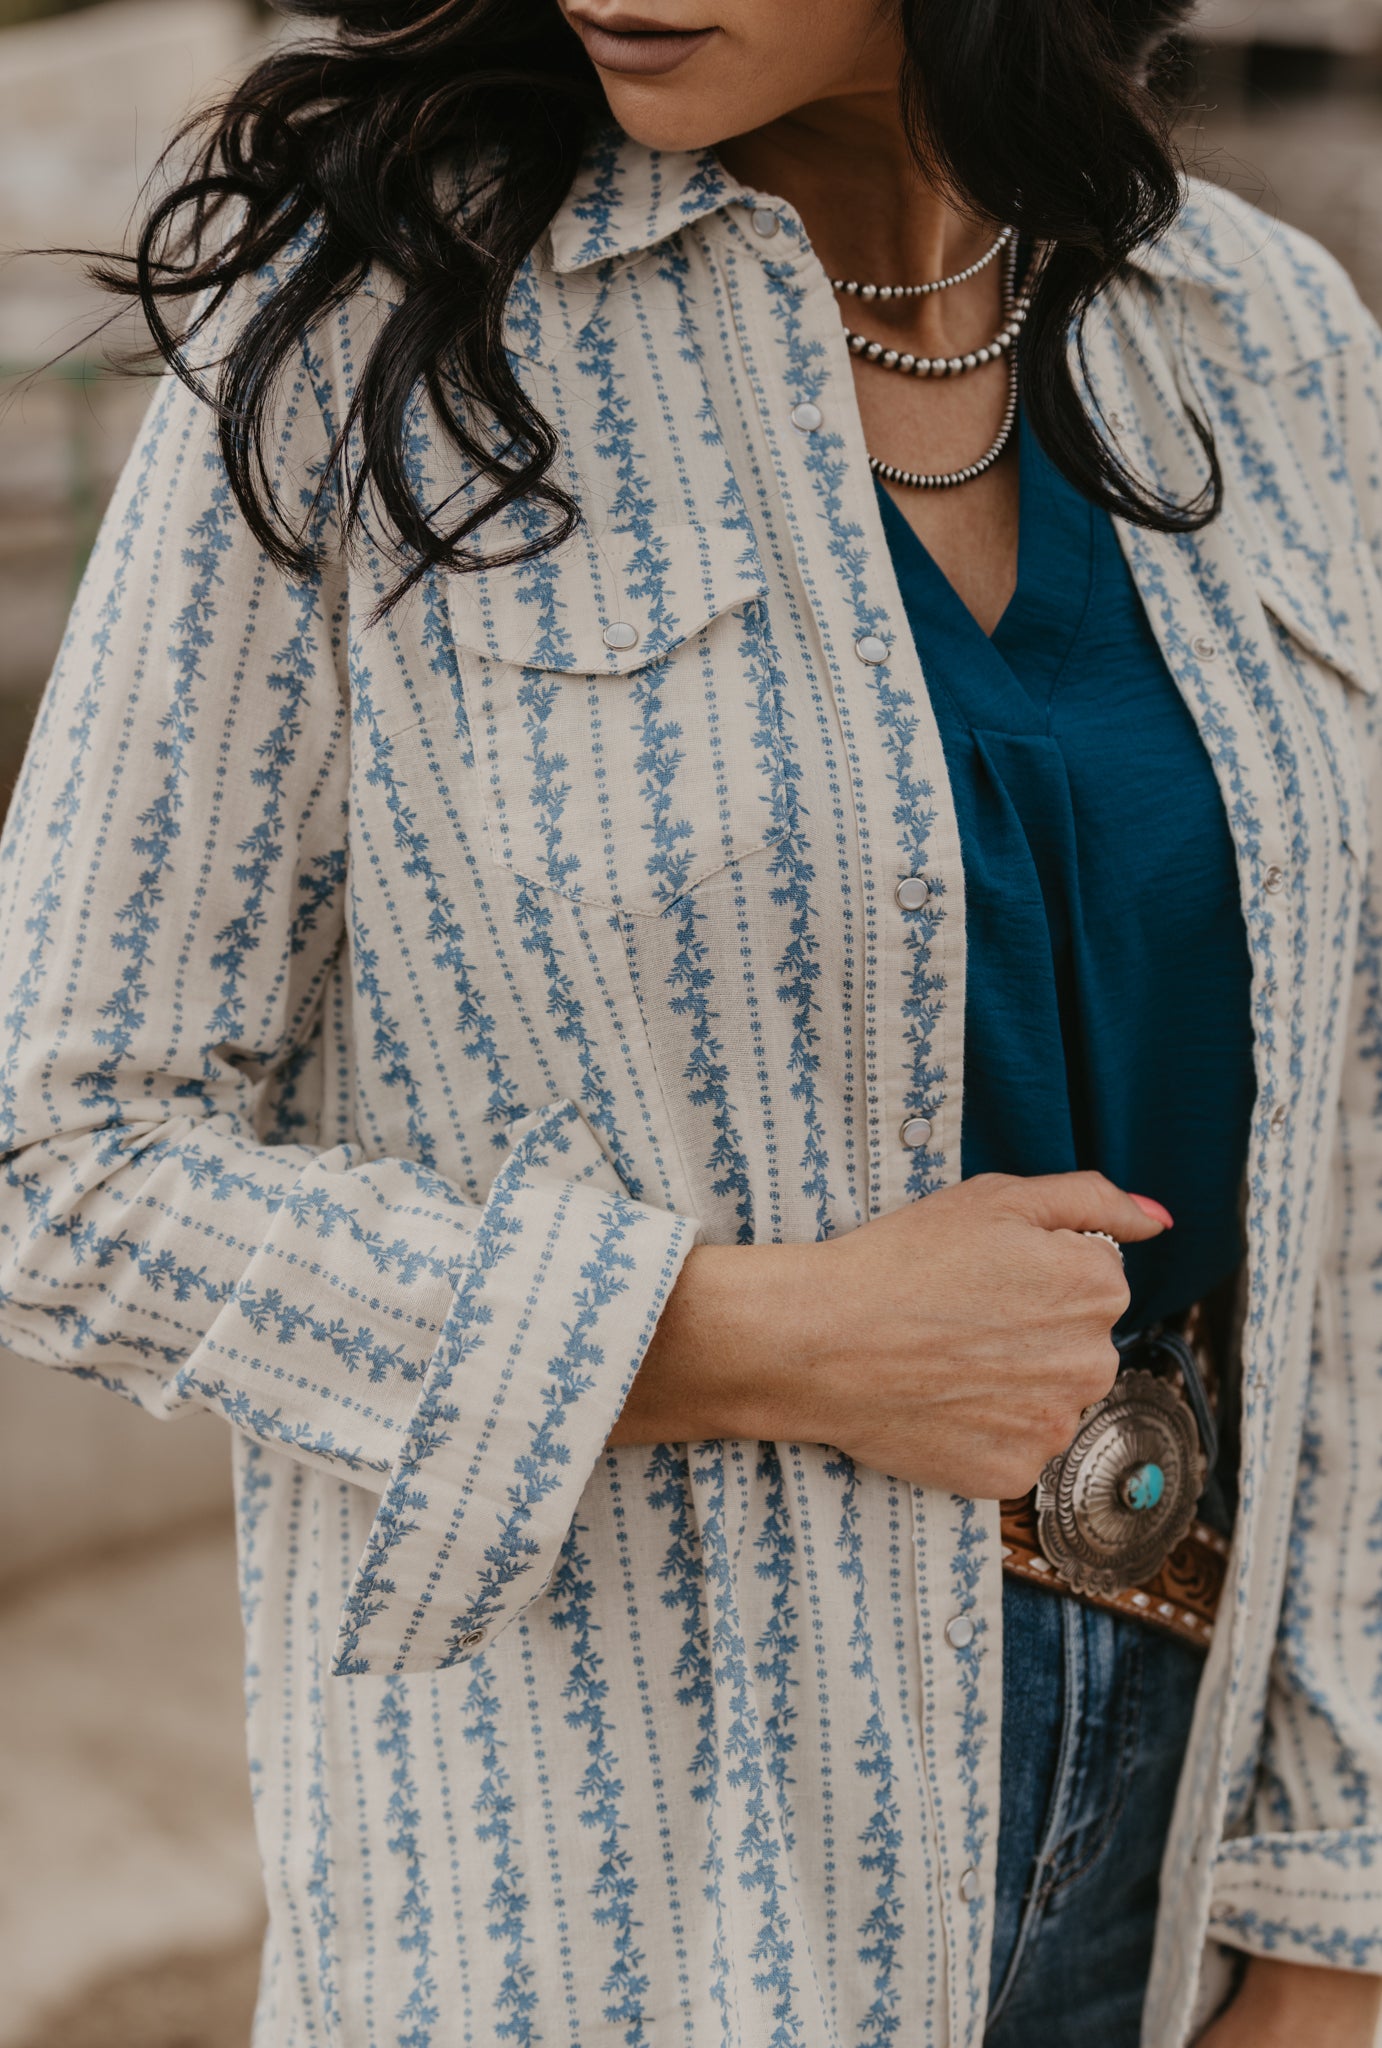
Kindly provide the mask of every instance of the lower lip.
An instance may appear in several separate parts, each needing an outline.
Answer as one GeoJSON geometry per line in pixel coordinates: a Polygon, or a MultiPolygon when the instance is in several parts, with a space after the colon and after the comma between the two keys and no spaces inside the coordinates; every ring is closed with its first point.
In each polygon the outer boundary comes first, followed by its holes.
{"type": "Polygon", "coordinates": [[[576,20],[575,25],[588,55],[598,69],[625,75],[656,76],[672,72],[710,40],[716,32],[714,28],[699,32],[641,33],[619,33],[601,28],[586,20],[576,20]]]}

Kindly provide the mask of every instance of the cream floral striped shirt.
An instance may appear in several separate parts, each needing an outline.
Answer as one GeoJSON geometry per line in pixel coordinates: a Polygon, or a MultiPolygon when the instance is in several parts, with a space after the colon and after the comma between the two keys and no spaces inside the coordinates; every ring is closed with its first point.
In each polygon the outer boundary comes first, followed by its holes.
{"type": "MultiPolygon", "coordinates": [[[[965,950],[962,867],[940,746],[878,518],[836,305],[792,210],[730,181],[713,157],[660,156],[617,138],[598,146],[512,297],[509,340],[522,380],[559,429],[585,525],[556,553],[466,578],[429,575],[384,624],[370,620],[388,565],[339,550],[324,506],[322,575],[293,582],[267,566],[232,504],[206,411],[174,381],[162,387],[109,514],[40,717],[0,860],[0,1337],[163,1414],[208,1406],[234,1425],[253,1782],[272,1913],[257,2048],[442,2048],[506,2042],[641,2048],[978,2048],[983,2029],[997,1822],[1001,1609],[996,1507],[903,1486],[816,1445],[721,1442],[608,1451],[606,1436],[690,1245],[840,1233],[942,1185],[959,1171],[965,950]]],[[[1095,312],[1088,372],[1106,432],[1168,492],[1194,490],[1203,466],[1186,406],[1210,418],[1227,472],[1227,511],[1204,535],[1121,534],[1151,621],[1212,758],[1232,828],[1251,946],[1258,1092],[1245,1194],[1249,1252],[1243,1508],[1172,1833],[1145,2040],[1177,2048],[1226,1980],[1224,1946],[1382,1971],[1382,910],[1368,880],[1377,803],[1382,460],[1375,333],[1344,278],[1313,245],[1198,187],[1177,227],[1095,312]]],[[[306,503],[390,285],[381,278],[305,341],[281,411],[280,486],[306,503]]],[[[407,457],[425,493],[469,487],[419,413],[407,457]]]]}

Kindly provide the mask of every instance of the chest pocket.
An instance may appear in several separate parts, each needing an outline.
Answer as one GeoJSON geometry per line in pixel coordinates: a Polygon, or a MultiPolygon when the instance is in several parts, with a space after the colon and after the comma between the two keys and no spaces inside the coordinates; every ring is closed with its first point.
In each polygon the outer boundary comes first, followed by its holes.
{"type": "Polygon", "coordinates": [[[742,527],[686,525],[631,532],[579,530],[567,544],[535,562],[448,580],[448,603],[489,848],[494,860],[530,883],[590,904],[658,917],[711,874],[764,852],[784,834],[781,677],[768,630],[762,564],[742,527]]]}

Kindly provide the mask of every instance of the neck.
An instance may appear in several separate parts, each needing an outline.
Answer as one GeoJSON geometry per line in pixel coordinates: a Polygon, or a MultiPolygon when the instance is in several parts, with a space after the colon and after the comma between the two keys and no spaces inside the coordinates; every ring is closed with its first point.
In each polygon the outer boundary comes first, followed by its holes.
{"type": "Polygon", "coordinates": [[[720,146],[719,154],[730,172],[746,184],[788,200],[801,215],[819,258],[830,275],[884,283],[915,282],[947,275],[974,260],[991,241],[995,227],[963,213],[923,173],[908,144],[895,94],[878,92],[811,105],[720,146]]]}

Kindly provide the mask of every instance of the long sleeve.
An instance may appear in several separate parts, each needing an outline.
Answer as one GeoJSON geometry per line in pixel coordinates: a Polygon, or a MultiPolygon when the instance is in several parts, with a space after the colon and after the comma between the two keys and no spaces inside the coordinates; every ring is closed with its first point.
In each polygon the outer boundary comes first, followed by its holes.
{"type": "MultiPolygon", "coordinates": [[[[303,1057],[344,944],[349,735],[344,571],[293,580],[265,560],[233,503],[206,407],[174,379],[162,385],[109,511],[41,711],[0,854],[0,1338],[20,1354],[90,1378],[163,1417],[199,1404],[251,1436],[379,1495],[378,1513],[339,1627],[338,1671],[434,1668],[486,1642],[541,1591],[693,1235],[690,1220],[631,1200],[575,1106],[559,1101],[519,1123],[483,1204],[417,1160],[278,1141],[267,1107],[276,1081],[303,1057]]],[[[309,507],[328,443],[329,384],[321,359],[307,346],[283,402],[278,488],[309,507]]]]}
{"type": "MultiPolygon", "coordinates": [[[[1343,1067],[1327,1199],[1328,1218],[1281,1612],[1268,1695],[1260,1772],[1248,1830],[1222,1845],[1209,1932],[1228,1945],[1289,1960],[1382,1973],[1382,1294],[1382,792],[1377,701],[1355,694],[1359,757],[1372,765],[1366,834],[1371,845],[1347,1015],[1341,1019],[1343,1067]]],[[[1358,529],[1333,533],[1336,576],[1349,577],[1353,617],[1363,598],[1382,602],[1382,381],[1377,330],[1355,304],[1351,324],[1366,328],[1364,343],[1333,364],[1339,452],[1346,450],[1358,529]]]]}

